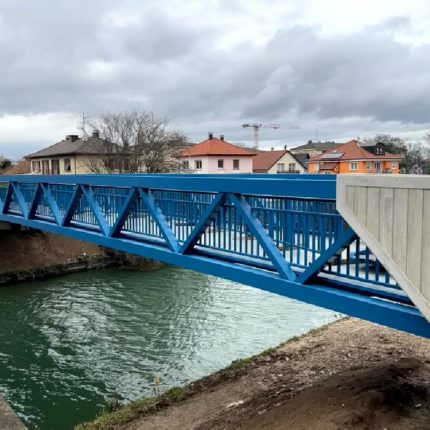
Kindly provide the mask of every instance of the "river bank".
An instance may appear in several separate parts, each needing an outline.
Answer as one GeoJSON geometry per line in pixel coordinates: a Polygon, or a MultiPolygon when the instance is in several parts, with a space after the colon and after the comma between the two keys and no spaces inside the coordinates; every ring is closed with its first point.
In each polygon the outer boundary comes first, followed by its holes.
{"type": "Polygon", "coordinates": [[[201,379],[183,388],[174,389],[157,399],[142,400],[103,416],[93,422],[79,426],[76,430],[141,430],[184,429],[207,430],[211,429],[278,430],[289,428],[300,430],[315,428],[320,430],[343,429],[360,429],[421,430],[430,428],[430,341],[355,319],[345,319],[311,332],[255,357],[235,362],[228,368],[201,379]]]}
{"type": "Polygon", "coordinates": [[[142,258],[106,249],[93,244],[34,230],[23,230],[16,229],[0,232],[0,286],[51,278],[71,273],[107,268],[130,268],[138,270],[145,270],[160,266],[159,264],[142,258]]]}
{"type": "Polygon", "coordinates": [[[104,411],[114,398],[124,404],[153,394],[154,378],[160,377],[160,391],[177,386],[182,386],[226,367],[235,359],[248,357],[275,346],[290,338],[307,332],[337,319],[338,314],[214,277],[170,266],[157,270],[128,270],[108,269],[87,271],[0,289],[0,343],[2,347],[0,357],[0,390],[15,412],[29,429],[58,430],[71,430],[80,423],[91,420],[104,411]]]}

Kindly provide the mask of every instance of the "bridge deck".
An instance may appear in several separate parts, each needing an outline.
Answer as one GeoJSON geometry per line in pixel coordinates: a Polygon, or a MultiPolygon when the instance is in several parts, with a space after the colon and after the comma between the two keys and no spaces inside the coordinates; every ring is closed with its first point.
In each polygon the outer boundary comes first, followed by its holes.
{"type": "Polygon", "coordinates": [[[423,336],[430,337],[430,325],[364,241],[349,226],[336,210],[336,180],[335,176],[299,175],[240,175],[236,176],[186,175],[79,175],[75,176],[26,176],[2,177],[0,184],[0,220],[71,237],[221,277],[423,336]]]}

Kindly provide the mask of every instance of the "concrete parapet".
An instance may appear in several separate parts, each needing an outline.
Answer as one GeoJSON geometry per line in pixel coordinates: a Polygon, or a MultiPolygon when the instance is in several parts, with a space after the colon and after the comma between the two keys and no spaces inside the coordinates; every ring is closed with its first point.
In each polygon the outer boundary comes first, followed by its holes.
{"type": "Polygon", "coordinates": [[[337,210],[353,229],[362,239],[430,323],[430,176],[424,175],[338,175],[337,180],[337,210]]]}

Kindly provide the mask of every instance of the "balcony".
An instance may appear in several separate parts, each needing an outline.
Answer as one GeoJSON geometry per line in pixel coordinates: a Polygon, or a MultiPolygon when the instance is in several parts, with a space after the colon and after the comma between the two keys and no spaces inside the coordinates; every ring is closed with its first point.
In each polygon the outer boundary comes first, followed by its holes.
{"type": "Polygon", "coordinates": [[[286,170],[278,169],[277,172],[277,174],[299,174],[302,173],[298,170],[286,170]]]}

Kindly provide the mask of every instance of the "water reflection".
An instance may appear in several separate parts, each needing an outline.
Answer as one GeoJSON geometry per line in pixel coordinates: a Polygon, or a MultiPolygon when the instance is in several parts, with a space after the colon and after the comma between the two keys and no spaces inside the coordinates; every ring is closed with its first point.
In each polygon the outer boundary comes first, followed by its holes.
{"type": "Polygon", "coordinates": [[[68,429],[78,422],[93,417],[104,405],[107,397],[117,396],[125,402],[151,393],[154,376],[159,375],[164,387],[181,385],[227,365],[235,359],[253,354],[334,319],[336,314],[216,278],[176,268],[166,268],[149,272],[129,272],[110,270],[71,275],[59,279],[0,289],[1,350],[0,355],[0,388],[30,428],[55,429],[68,429]]]}

